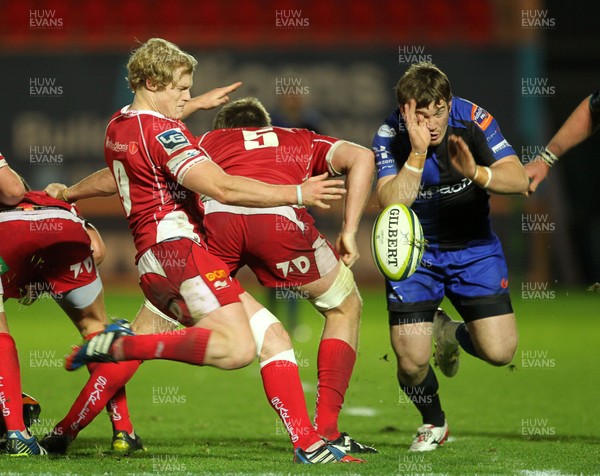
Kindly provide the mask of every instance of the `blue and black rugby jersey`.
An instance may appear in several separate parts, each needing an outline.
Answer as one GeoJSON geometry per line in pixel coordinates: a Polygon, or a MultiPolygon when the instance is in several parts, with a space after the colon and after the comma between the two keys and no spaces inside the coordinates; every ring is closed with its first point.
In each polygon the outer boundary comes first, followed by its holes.
{"type": "MultiPolygon", "coordinates": [[[[443,249],[461,249],[476,240],[488,240],[494,236],[489,221],[489,196],[487,192],[464,177],[452,167],[447,154],[447,138],[451,133],[463,138],[470,149],[477,164],[484,166],[489,166],[498,160],[516,153],[503,136],[496,121],[488,112],[467,100],[455,96],[452,101],[447,132],[440,145],[429,148],[424,167],[420,189],[412,208],[420,219],[426,239],[432,247],[443,249]]],[[[375,153],[378,179],[390,175],[396,175],[406,161],[411,150],[410,141],[400,112],[397,108],[383,123],[373,140],[373,148],[375,153]]]]}

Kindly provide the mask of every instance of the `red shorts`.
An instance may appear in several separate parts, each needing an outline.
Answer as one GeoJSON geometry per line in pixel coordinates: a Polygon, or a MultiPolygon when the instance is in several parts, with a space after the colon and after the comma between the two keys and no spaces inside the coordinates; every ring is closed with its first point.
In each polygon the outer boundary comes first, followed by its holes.
{"type": "Polygon", "coordinates": [[[0,252],[1,280],[3,285],[5,298],[18,298],[33,293],[38,295],[45,292],[56,296],[92,283],[97,279],[97,271],[93,260],[90,240],[84,226],[84,221],[67,210],[50,208],[42,208],[33,210],[13,210],[0,212],[0,252]]]}
{"type": "Polygon", "coordinates": [[[296,287],[316,281],[333,270],[338,262],[339,256],[333,247],[315,227],[313,218],[304,208],[286,207],[277,207],[265,209],[226,206],[214,201],[205,203],[206,211],[204,222],[209,250],[225,262],[233,276],[246,264],[254,272],[262,285],[275,288],[283,286],[296,287]]]}
{"type": "Polygon", "coordinates": [[[210,253],[201,245],[187,238],[183,238],[161,242],[154,245],[142,254],[138,262],[138,270],[140,274],[140,285],[147,299],[165,314],[177,320],[185,326],[192,326],[203,316],[225,305],[241,301],[239,297],[244,291],[240,283],[231,277],[226,265],[221,260],[210,253]]]}

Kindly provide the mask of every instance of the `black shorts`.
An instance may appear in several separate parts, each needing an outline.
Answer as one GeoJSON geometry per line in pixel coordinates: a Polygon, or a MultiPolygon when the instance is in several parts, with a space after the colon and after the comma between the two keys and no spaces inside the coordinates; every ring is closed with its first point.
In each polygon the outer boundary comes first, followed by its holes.
{"type": "MultiPolygon", "coordinates": [[[[469,298],[463,297],[448,297],[458,312],[460,316],[465,322],[469,322],[499,315],[509,314],[513,313],[510,295],[506,293],[469,298]]],[[[417,323],[422,322],[433,322],[433,317],[441,302],[442,301],[424,301],[413,303],[406,303],[388,302],[389,326],[417,323]]]]}

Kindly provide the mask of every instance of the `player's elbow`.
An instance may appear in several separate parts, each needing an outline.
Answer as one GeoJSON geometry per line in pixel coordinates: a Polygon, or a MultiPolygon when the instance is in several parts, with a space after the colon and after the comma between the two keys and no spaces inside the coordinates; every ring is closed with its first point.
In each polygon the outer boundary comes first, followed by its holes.
{"type": "Polygon", "coordinates": [[[345,164],[341,167],[336,167],[336,159],[339,156],[334,156],[333,166],[339,173],[347,175],[353,172],[362,177],[368,176],[372,179],[375,169],[375,158],[374,153],[370,150],[360,146],[353,146],[352,153],[351,155],[342,157],[339,161],[345,164]]]}
{"type": "Polygon", "coordinates": [[[18,204],[23,198],[25,193],[25,189],[23,185],[19,180],[19,182],[15,182],[8,185],[2,187],[2,192],[0,197],[0,201],[5,205],[13,206],[18,204]]]}
{"type": "Polygon", "coordinates": [[[226,187],[220,187],[209,196],[214,199],[223,204],[228,205],[234,205],[238,204],[239,196],[235,191],[226,187]]]}
{"type": "Polygon", "coordinates": [[[374,154],[372,150],[366,148],[360,147],[357,151],[357,160],[361,162],[363,166],[369,168],[374,171],[375,165],[375,158],[374,154]]]}

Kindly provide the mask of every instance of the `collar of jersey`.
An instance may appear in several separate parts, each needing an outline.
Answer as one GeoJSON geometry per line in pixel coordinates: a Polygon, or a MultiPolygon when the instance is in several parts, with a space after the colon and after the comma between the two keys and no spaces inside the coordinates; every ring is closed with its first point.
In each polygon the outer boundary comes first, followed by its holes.
{"type": "Polygon", "coordinates": [[[126,105],[121,109],[121,113],[124,114],[147,114],[155,116],[160,118],[169,119],[165,116],[155,111],[147,110],[134,110],[130,109],[131,105],[126,105]]]}

